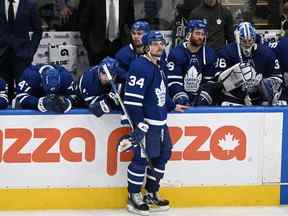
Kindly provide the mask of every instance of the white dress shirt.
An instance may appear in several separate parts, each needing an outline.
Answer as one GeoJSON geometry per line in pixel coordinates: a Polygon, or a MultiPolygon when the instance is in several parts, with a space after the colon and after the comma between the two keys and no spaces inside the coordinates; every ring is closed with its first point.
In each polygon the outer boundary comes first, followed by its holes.
{"type": "MultiPolygon", "coordinates": [[[[14,18],[16,19],[17,12],[20,0],[14,0],[13,6],[14,10],[14,18]]],[[[5,10],[6,18],[8,21],[8,16],[9,2],[8,0],[4,0],[5,2],[5,10]]]]}
{"type": "MultiPolygon", "coordinates": [[[[117,32],[119,32],[119,0],[112,0],[114,1],[116,14],[115,13],[116,19],[117,20],[118,20],[118,23],[117,21],[116,25],[117,32]]],[[[108,29],[109,19],[109,8],[111,0],[106,0],[106,30],[108,29]]]]}

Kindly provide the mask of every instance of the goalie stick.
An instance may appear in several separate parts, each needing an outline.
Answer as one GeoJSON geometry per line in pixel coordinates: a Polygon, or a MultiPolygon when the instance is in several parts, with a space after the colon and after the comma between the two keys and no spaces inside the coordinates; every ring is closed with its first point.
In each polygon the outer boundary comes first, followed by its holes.
{"type": "MultiPolygon", "coordinates": [[[[122,110],[124,113],[124,115],[127,119],[130,127],[133,132],[134,129],[133,124],[130,117],[129,116],[126,108],[117,90],[117,88],[114,82],[110,72],[106,64],[104,64],[103,67],[105,74],[106,74],[110,84],[111,84],[112,90],[116,96],[117,100],[118,100],[122,110]]],[[[144,146],[143,142],[139,142],[141,143],[138,143],[145,158],[147,162],[149,167],[153,172],[155,171],[151,161],[146,152],[146,150],[144,146]]]]}

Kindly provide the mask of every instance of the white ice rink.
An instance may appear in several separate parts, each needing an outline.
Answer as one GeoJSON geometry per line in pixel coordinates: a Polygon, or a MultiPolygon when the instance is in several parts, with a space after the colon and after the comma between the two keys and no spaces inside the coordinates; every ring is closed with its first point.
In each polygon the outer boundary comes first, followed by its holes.
{"type": "MultiPolygon", "coordinates": [[[[288,216],[288,206],[286,207],[247,207],[221,208],[223,207],[217,208],[211,208],[203,207],[199,208],[175,209],[170,209],[169,211],[160,213],[150,213],[150,215],[161,216],[288,216]]],[[[9,212],[0,212],[0,216],[130,216],[135,214],[128,213],[125,209],[119,209],[117,210],[95,210],[77,211],[73,210],[69,211],[65,210],[61,211],[43,211],[9,212]]]]}

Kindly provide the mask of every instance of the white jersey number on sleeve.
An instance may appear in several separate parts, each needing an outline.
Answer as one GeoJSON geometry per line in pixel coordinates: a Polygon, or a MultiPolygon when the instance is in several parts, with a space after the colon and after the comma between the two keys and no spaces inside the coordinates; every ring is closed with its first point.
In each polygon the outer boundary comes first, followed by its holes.
{"type": "Polygon", "coordinates": [[[21,91],[26,92],[28,92],[31,88],[28,83],[24,80],[20,82],[19,81],[18,85],[21,91]]]}
{"type": "Polygon", "coordinates": [[[219,58],[218,57],[217,61],[216,65],[217,63],[217,68],[226,68],[227,67],[226,60],[223,58],[219,58]]]}
{"type": "Polygon", "coordinates": [[[167,65],[167,67],[169,71],[173,71],[175,67],[175,66],[174,62],[169,62],[167,65]]]}
{"type": "Polygon", "coordinates": [[[279,60],[277,58],[275,61],[274,68],[275,70],[279,70],[280,68],[279,60]]]}

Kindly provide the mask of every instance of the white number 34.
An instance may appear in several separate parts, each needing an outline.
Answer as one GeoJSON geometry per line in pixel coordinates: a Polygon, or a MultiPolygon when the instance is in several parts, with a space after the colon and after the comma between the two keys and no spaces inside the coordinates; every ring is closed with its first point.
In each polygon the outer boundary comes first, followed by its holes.
{"type": "Polygon", "coordinates": [[[144,84],[144,78],[141,78],[137,80],[136,76],[130,76],[129,78],[129,82],[127,83],[131,86],[133,86],[137,85],[141,88],[143,88],[144,84]]]}

